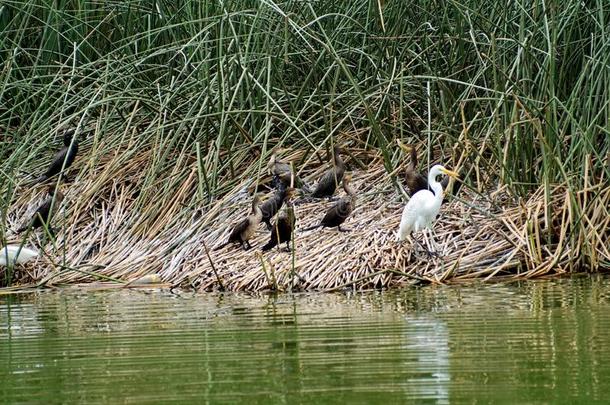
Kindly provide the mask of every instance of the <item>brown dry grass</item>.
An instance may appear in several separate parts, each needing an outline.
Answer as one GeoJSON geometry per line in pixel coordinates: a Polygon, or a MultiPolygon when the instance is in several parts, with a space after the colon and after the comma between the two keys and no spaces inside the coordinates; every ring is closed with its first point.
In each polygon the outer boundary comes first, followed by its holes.
{"type": "MultiPolygon", "coordinates": [[[[247,179],[236,183],[224,197],[195,209],[188,208],[198,186],[195,162],[185,162],[162,180],[152,181],[140,175],[151,158],[150,153],[140,153],[129,158],[119,152],[109,153],[93,164],[80,160],[70,172],[71,182],[62,186],[67,198],[54,224],[62,227],[55,244],[45,243],[43,259],[18,269],[15,275],[18,283],[46,285],[95,281],[129,282],[150,274],[157,274],[163,282],[177,286],[192,286],[201,290],[223,289],[234,291],[286,290],[290,289],[330,291],[345,288],[395,288],[421,281],[440,283],[468,279],[529,278],[575,271],[574,265],[582,266],[583,248],[597,261],[584,264],[597,269],[610,261],[607,201],[610,201],[610,186],[601,182],[578,194],[578,201],[570,202],[566,188],[557,185],[546,200],[542,187],[526,199],[513,198],[502,188],[482,193],[463,187],[458,197],[445,204],[431,234],[419,235],[420,241],[440,255],[431,258],[409,241],[400,244],[394,239],[406,198],[397,191],[382,164],[379,153],[351,148],[352,169],[358,167],[354,161],[368,162],[368,170],[353,170],[353,183],[359,194],[356,210],[344,225],[352,231],[342,233],[333,228],[296,233],[293,254],[276,250],[260,255],[260,248],[268,239],[269,233],[262,224],[249,252],[235,245],[216,251],[211,250],[226,240],[231,229],[249,209],[254,182],[247,179]],[[574,214],[583,216],[580,229],[571,229],[574,214]],[[575,203],[581,213],[574,212],[575,203]]],[[[42,188],[31,190],[21,188],[7,218],[10,228],[15,229],[36,207],[44,192],[42,188]]],[[[301,229],[317,223],[332,202],[303,202],[296,206],[297,228],[301,229]]],[[[305,161],[301,174],[308,180],[317,178],[325,168],[313,157],[305,161]]],[[[29,244],[41,245],[45,236],[39,231],[29,235],[29,244]]],[[[303,157],[303,151],[296,151],[284,157],[295,160],[303,157]]],[[[252,162],[244,162],[244,167],[258,166],[252,162]]]]}

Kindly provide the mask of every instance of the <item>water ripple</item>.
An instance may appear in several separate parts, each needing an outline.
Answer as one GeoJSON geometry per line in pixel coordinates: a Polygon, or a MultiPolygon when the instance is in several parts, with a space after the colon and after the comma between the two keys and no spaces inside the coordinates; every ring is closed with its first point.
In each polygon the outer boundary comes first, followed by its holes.
{"type": "Polygon", "coordinates": [[[85,293],[71,290],[2,297],[0,316],[2,397],[9,403],[36,402],[138,403],[172,401],[182,402],[273,403],[340,402],[373,403],[429,402],[442,404],[453,402],[548,402],[605,399],[610,393],[606,383],[610,378],[610,366],[603,359],[610,356],[610,342],[606,332],[610,324],[610,280],[598,277],[580,279],[496,285],[430,287],[391,292],[265,296],[210,294],[176,296],[160,291],[113,291],[85,293]]]}

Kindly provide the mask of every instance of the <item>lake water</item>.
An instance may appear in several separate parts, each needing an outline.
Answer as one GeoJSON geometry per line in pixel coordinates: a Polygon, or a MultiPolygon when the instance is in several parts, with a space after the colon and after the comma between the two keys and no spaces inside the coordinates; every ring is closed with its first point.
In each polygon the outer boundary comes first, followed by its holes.
{"type": "Polygon", "coordinates": [[[165,291],[122,290],[86,292],[72,289],[0,297],[0,396],[5,403],[154,403],[170,401],[204,403],[457,403],[587,403],[610,399],[610,279],[598,277],[507,284],[455,286],[429,286],[398,291],[332,294],[262,295],[169,293],[165,291]]]}

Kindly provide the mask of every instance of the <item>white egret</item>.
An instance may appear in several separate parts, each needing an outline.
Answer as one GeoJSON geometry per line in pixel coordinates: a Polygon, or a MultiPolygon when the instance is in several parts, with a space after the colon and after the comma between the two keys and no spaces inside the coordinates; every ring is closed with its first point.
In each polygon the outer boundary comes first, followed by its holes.
{"type": "Polygon", "coordinates": [[[33,249],[27,248],[20,245],[8,245],[0,249],[0,266],[6,266],[10,263],[15,264],[22,264],[27,262],[35,258],[39,255],[39,252],[33,249]]]}
{"type": "Polygon", "coordinates": [[[447,169],[440,165],[435,165],[430,171],[428,175],[428,183],[432,191],[428,190],[421,190],[414,194],[404,208],[397,236],[397,241],[402,241],[413,232],[417,232],[426,228],[430,228],[433,221],[438,214],[443,200],[443,189],[440,183],[436,179],[438,175],[445,174],[452,177],[457,178],[457,173],[447,169]]]}

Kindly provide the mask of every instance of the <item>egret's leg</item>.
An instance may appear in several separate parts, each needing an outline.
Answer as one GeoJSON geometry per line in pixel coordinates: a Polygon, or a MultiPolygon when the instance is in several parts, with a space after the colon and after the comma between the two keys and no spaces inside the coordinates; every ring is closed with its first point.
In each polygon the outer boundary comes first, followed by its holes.
{"type": "Polygon", "coordinates": [[[418,238],[414,236],[412,236],[413,241],[417,244],[418,247],[422,250],[426,252],[428,252],[428,250],[426,246],[421,242],[420,242],[418,238]]]}
{"type": "MultiPolygon", "coordinates": [[[[423,251],[430,257],[437,256],[438,258],[438,253],[434,251],[429,250],[425,245],[414,236],[412,238],[423,251]]],[[[425,234],[426,230],[424,228],[423,233],[425,238],[425,234]]]]}
{"type": "Polygon", "coordinates": [[[437,250],[436,247],[434,233],[433,229],[432,229],[427,228],[423,231],[430,234],[429,237],[430,242],[431,250],[427,250],[427,251],[430,256],[439,257],[440,255],[437,250]]]}

